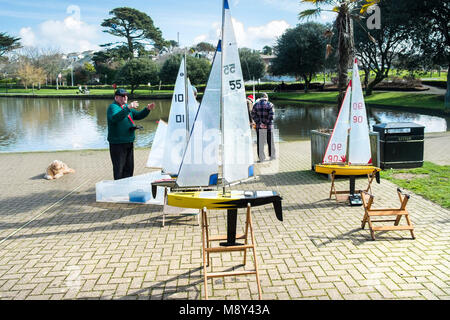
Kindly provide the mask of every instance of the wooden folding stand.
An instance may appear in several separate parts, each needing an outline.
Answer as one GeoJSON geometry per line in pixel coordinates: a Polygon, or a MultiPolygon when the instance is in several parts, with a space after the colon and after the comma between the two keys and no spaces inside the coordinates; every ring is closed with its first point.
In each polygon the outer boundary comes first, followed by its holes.
{"type": "MultiPolygon", "coordinates": [[[[176,212],[168,212],[167,209],[167,196],[168,190],[167,192],[168,187],[164,187],[164,203],[162,213],[162,227],[165,227],[165,219],[167,214],[174,214],[186,216],[197,216],[197,225],[201,225],[200,224],[199,218],[201,210],[198,211],[200,212],[186,212],[187,209],[179,209],[181,208],[172,209],[176,212]]],[[[187,211],[194,210],[196,209],[191,209],[187,211]]]]}
{"type": "MultiPolygon", "coordinates": [[[[337,191],[336,188],[335,183],[335,179],[336,175],[334,170],[331,174],[331,186],[329,195],[329,199],[331,199],[333,194],[334,195],[337,202],[347,201],[349,197],[349,196],[355,190],[337,191]],[[343,195],[345,196],[340,196],[343,195]]],[[[365,191],[366,192],[372,192],[371,187],[371,185],[376,175],[376,171],[374,171],[370,174],[367,174],[368,180],[368,185],[365,191]]],[[[353,175],[350,179],[354,179],[353,175]]]]}
{"type": "Polygon", "coordinates": [[[374,198],[375,197],[366,191],[360,191],[361,196],[365,212],[361,227],[364,229],[366,223],[368,223],[371,234],[372,239],[375,240],[375,231],[409,230],[413,239],[415,239],[413,228],[413,226],[410,220],[408,211],[406,210],[406,206],[410,196],[406,194],[403,194],[399,187],[397,191],[400,202],[400,208],[374,209],[371,208],[374,198]],[[376,216],[396,216],[396,219],[390,220],[372,220],[371,218],[376,216]],[[377,222],[394,222],[394,225],[386,226],[375,226],[372,224],[377,222]],[[406,221],[408,225],[399,226],[399,223],[402,216],[405,216],[406,221]],[[370,197],[369,198],[368,203],[366,200],[366,196],[370,197]]]}
{"type": "MultiPolygon", "coordinates": [[[[245,231],[243,235],[235,235],[235,239],[242,239],[246,242],[243,245],[235,244],[234,239],[230,239],[229,234],[224,236],[222,235],[210,237],[208,227],[207,211],[206,207],[201,210],[202,242],[203,263],[204,279],[204,286],[205,298],[208,299],[207,280],[211,278],[222,277],[236,276],[254,274],[256,278],[259,297],[260,300],[262,294],[261,289],[257,264],[256,253],[256,247],[251,215],[251,207],[249,202],[247,208],[245,227],[245,231]],[[209,266],[210,256],[209,258],[210,253],[218,253],[236,251],[244,251],[244,266],[246,263],[247,253],[247,249],[253,249],[254,266],[254,270],[246,271],[222,272],[214,272],[209,273],[206,268],[209,266]],[[232,243],[225,246],[211,247],[210,242],[217,241],[223,241],[225,240],[232,241],[232,243]],[[248,243],[248,232],[250,229],[250,236],[251,244],[248,243]]],[[[227,210],[230,214],[230,209],[227,210]]]]}

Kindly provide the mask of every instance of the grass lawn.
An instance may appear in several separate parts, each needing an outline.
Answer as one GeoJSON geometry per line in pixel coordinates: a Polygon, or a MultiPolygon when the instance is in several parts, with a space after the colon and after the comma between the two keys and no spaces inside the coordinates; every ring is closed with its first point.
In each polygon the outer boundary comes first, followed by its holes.
{"type": "Polygon", "coordinates": [[[445,208],[450,208],[450,165],[443,166],[428,162],[425,161],[423,167],[411,169],[391,169],[381,172],[381,178],[389,180],[401,187],[412,191],[440,205],[445,208]]]}
{"type": "MultiPolygon", "coordinates": [[[[8,94],[14,94],[12,93],[21,94],[47,95],[56,95],[60,96],[71,95],[76,95],[83,96],[83,94],[77,94],[78,89],[63,89],[59,90],[53,89],[43,89],[39,90],[35,89],[33,94],[32,89],[8,89],[8,94]]],[[[173,90],[153,90],[153,92],[147,89],[139,89],[134,91],[134,96],[145,95],[166,95],[170,98],[173,93],[173,90]]],[[[115,90],[111,89],[90,89],[89,95],[106,95],[113,96],[115,90]]],[[[3,89],[0,94],[6,93],[3,89]]]]}
{"type": "MultiPolygon", "coordinates": [[[[440,110],[444,110],[444,100],[442,96],[438,95],[418,93],[402,92],[375,92],[370,96],[366,96],[364,101],[368,104],[391,106],[396,106],[440,110]]],[[[270,98],[278,100],[288,100],[309,101],[326,102],[335,103],[337,100],[338,92],[316,92],[306,93],[294,92],[296,93],[289,92],[287,93],[270,93],[270,98]]]]}

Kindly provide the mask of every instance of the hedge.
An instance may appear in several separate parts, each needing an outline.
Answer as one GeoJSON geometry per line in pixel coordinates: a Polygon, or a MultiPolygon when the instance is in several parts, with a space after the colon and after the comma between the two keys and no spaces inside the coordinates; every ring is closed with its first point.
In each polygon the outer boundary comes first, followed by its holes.
{"type": "Polygon", "coordinates": [[[422,84],[433,86],[445,89],[447,88],[447,81],[435,80],[437,81],[429,80],[422,80],[422,84]]]}

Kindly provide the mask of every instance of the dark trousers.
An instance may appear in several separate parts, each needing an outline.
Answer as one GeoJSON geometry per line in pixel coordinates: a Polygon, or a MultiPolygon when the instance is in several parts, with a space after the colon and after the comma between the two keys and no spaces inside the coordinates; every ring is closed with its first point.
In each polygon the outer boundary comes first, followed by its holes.
{"type": "Polygon", "coordinates": [[[256,129],[257,137],[257,152],[259,160],[261,161],[265,160],[264,150],[264,146],[265,142],[266,141],[268,145],[268,149],[269,157],[275,156],[275,150],[273,150],[272,139],[272,130],[270,129],[264,129],[258,128],[256,129]]]}
{"type": "Polygon", "coordinates": [[[113,166],[113,170],[114,180],[116,180],[133,176],[134,166],[134,150],[133,143],[125,143],[123,144],[110,144],[110,154],[113,166]]]}

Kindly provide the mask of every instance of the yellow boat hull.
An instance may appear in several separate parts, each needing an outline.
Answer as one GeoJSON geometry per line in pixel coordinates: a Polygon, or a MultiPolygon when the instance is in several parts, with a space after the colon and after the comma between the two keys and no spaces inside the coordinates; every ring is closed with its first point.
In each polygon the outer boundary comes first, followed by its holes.
{"type": "Polygon", "coordinates": [[[377,167],[368,165],[367,166],[359,165],[350,165],[328,164],[316,164],[315,167],[315,171],[319,173],[327,174],[331,174],[334,172],[335,175],[365,175],[381,171],[381,169],[377,167]]]}
{"type": "Polygon", "coordinates": [[[248,202],[253,207],[273,203],[277,218],[282,222],[282,216],[281,197],[277,192],[271,191],[233,191],[224,194],[220,191],[207,191],[185,192],[171,192],[167,194],[167,204],[171,206],[186,208],[202,209],[206,207],[208,209],[234,209],[247,207],[248,202]]]}

